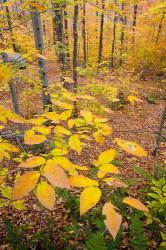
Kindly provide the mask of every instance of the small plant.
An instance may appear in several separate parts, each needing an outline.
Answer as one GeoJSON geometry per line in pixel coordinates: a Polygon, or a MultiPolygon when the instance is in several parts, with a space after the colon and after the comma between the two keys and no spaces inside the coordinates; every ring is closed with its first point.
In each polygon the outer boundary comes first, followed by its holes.
{"type": "Polygon", "coordinates": [[[143,223],[141,221],[139,216],[138,215],[134,215],[131,220],[130,235],[131,233],[130,238],[131,236],[130,245],[133,248],[131,249],[138,250],[146,250],[147,248],[147,243],[148,243],[147,239],[144,234],[144,230],[143,223]]]}
{"type": "Polygon", "coordinates": [[[108,247],[107,249],[106,244],[103,234],[102,234],[99,232],[95,233],[92,233],[85,242],[86,248],[86,250],[108,250],[108,247]]]}
{"type": "Polygon", "coordinates": [[[7,231],[8,241],[10,246],[12,250],[27,250],[31,249],[50,250],[55,250],[55,246],[53,236],[53,227],[54,223],[50,222],[49,222],[47,231],[43,230],[39,231],[32,236],[30,240],[26,237],[27,229],[26,231],[27,227],[25,226],[16,226],[11,223],[8,219],[5,219],[4,222],[7,231]]]}
{"type": "Polygon", "coordinates": [[[157,104],[158,100],[158,96],[157,96],[154,94],[149,94],[147,97],[147,101],[151,104],[157,104]]]}
{"type": "Polygon", "coordinates": [[[159,224],[164,224],[164,223],[166,220],[166,196],[165,198],[166,190],[166,180],[164,177],[159,180],[160,181],[152,180],[152,182],[153,186],[151,188],[152,192],[148,193],[148,195],[151,199],[148,203],[147,201],[150,212],[145,213],[148,219],[147,218],[147,223],[150,224],[153,222],[155,222],[159,224]]]}

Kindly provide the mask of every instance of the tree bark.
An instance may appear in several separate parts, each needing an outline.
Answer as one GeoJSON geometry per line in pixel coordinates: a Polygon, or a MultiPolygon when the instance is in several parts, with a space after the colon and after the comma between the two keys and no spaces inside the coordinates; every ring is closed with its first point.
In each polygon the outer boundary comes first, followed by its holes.
{"type": "Polygon", "coordinates": [[[102,0],[102,12],[101,17],[100,30],[99,43],[98,58],[98,63],[101,63],[102,56],[103,46],[103,34],[104,20],[104,14],[105,4],[105,0],[102,0]]]}
{"type": "Polygon", "coordinates": [[[124,14],[125,2],[123,2],[121,6],[122,14],[123,15],[121,21],[122,19],[122,27],[121,31],[120,44],[120,63],[119,61],[120,66],[121,66],[123,62],[123,58],[124,44],[125,31],[126,21],[126,16],[124,16],[124,14]]]}
{"type": "Polygon", "coordinates": [[[163,130],[166,119],[166,106],[165,106],[162,116],[160,125],[158,133],[156,139],[156,144],[154,149],[152,153],[152,155],[154,155],[155,156],[157,152],[157,151],[159,148],[161,142],[162,136],[162,130],[163,130]]]}
{"type": "Polygon", "coordinates": [[[78,60],[78,4],[75,4],[74,8],[74,12],[73,29],[73,72],[74,88],[74,93],[77,93],[77,80],[78,76],[77,72],[78,60]]]}
{"type": "Polygon", "coordinates": [[[64,27],[65,39],[65,43],[67,51],[66,55],[67,57],[68,66],[70,66],[70,58],[69,45],[69,41],[68,26],[68,14],[66,8],[66,3],[64,3],[64,27]]]}
{"type": "Polygon", "coordinates": [[[162,28],[163,21],[165,16],[165,10],[162,14],[161,19],[159,24],[158,29],[156,40],[156,44],[158,42],[162,28]]]}
{"type": "Polygon", "coordinates": [[[137,22],[137,16],[138,4],[134,4],[134,8],[133,19],[133,28],[132,43],[133,47],[135,43],[135,34],[137,22]]]}
{"type": "Polygon", "coordinates": [[[82,32],[83,42],[83,46],[84,62],[84,67],[88,66],[87,65],[87,45],[86,41],[87,43],[86,36],[86,0],[83,0],[83,12],[82,27],[82,32]]]}
{"type": "MultiPolygon", "coordinates": [[[[9,30],[12,43],[12,45],[14,52],[18,53],[19,51],[19,50],[16,44],[13,33],[12,25],[10,13],[9,8],[8,6],[5,6],[6,16],[7,18],[7,22],[9,30]]],[[[8,2],[6,0],[3,2],[8,2]]]]}
{"type": "Polygon", "coordinates": [[[65,50],[65,38],[64,31],[63,14],[63,5],[59,3],[53,2],[52,1],[53,10],[53,14],[54,14],[53,18],[53,22],[54,30],[53,29],[54,35],[54,40],[57,47],[58,52],[58,58],[61,65],[62,70],[65,71],[66,69],[66,54],[64,50],[65,50]]]}
{"type": "MultiPolygon", "coordinates": [[[[115,67],[114,66],[114,55],[115,51],[116,37],[116,14],[117,14],[115,10],[114,14],[113,27],[113,32],[112,45],[112,49],[111,53],[112,51],[111,58],[111,68],[115,67]]],[[[116,7],[117,0],[115,0],[115,5],[116,7]]]]}

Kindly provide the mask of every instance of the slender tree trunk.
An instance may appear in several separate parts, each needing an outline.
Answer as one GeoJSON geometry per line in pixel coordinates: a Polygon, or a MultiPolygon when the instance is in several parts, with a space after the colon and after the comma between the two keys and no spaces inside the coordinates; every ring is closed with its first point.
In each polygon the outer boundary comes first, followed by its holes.
{"type": "Polygon", "coordinates": [[[124,35],[126,23],[126,16],[124,16],[125,1],[124,3],[123,1],[121,8],[123,17],[122,15],[122,27],[121,31],[120,44],[120,64],[119,62],[120,66],[121,66],[123,62],[123,57],[124,43],[124,39],[125,33],[124,35]]]}
{"type": "MultiPolygon", "coordinates": [[[[48,73],[47,73],[45,60],[42,58],[38,58],[38,62],[40,79],[42,84],[42,92],[43,106],[44,110],[47,110],[52,111],[52,106],[51,97],[49,93],[49,88],[48,73]]],[[[44,45],[43,34],[41,18],[40,13],[39,11],[33,10],[32,15],[32,21],[34,34],[35,42],[35,46],[38,51],[42,54],[43,48],[44,50],[44,45]]]]}
{"type": "Polygon", "coordinates": [[[101,63],[102,56],[103,46],[103,34],[104,20],[104,14],[105,4],[105,0],[102,0],[102,12],[101,16],[100,31],[99,43],[98,58],[98,63],[101,63]]]}
{"type": "MultiPolygon", "coordinates": [[[[20,115],[21,114],[18,101],[17,92],[15,84],[13,79],[11,79],[9,83],[9,86],[12,99],[13,108],[15,113],[20,115]]],[[[4,63],[8,63],[8,56],[6,53],[3,57],[3,61],[4,63]]]]}
{"type": "MultiPolygon", "coordinates": [[[[77,93],[78,77],[77,69],[78,63],[78,9],[79,7],[77,3],[76,3],[74,7],[74,11],[73,28],[73,73],[74,89],[74,93],[77,93]]],[[[74,102],[74,108],[75,106],[73,116],[76,117],[77,117],[77,102],[74,102]]]]}
{"type": "Polygon", "coordinates": [[[156,144],[153,152],[151,153],[155,156],[157,152],[157,151],[159,148],[161,142],[162,136],[162,132],[164,128],[164,125],[166,121],[166,106],[165,106],[162,116],[160,125],[158,133],[156,139],[156,144]]]}
{"type": "Polygon", "coordinates": [[[62,71],[65,71],[66,67],[66,53],[64,52],[65,46],[64,26],[63,23],[63,8],[62,4],[54,2],[52,2],[54,16],[53,17],[54,35],[54,39],[55,43],[57,46],[59,62],[61,63],[61,67],[62,71]]]}
{"type": "MultiPolygon", "coordinates": [[[[17,48],[13,33],[12,26],[11,18],[9,8],[8,6],[5,6],[6,15],[7,19],[8,26],[11,38],[12,44],[12,45],[14,52],[18,53],[19,51],[18,46],[17,48]]],[[[8,2],[6,0],[3,2],[8,2]]]]}
{"type": "Polygon", "coordinates": [[[133,47],[135,43],[135,34],[137,22],[137,16],[138,4],[134,4],[134,8],[133,19],[133,28],[132,43],[133,47]]]}
{"type": "Polygon", "coordinates": [[[78,4],[75,4],[74,8],[74,12],[73,29],[73,72],[74,88],[74,93],[77,93],[77,80],[78,76],[77,72],[78,60],[78,4]]]}
{"type": "Polygon", "coordinates": [[[66,8],[66,3],[64,3],[64,26],[65,40],[66,47],[67,51],[67,54],[66,52],[67,57],[68,67],[70,64],[70,58],[69,45],[69,41],[68,26],[68,14],[66,8]]]}
{"type": "Polygon", "coordinates": [[[83,42],[83,46],[84,62],[84,67],[88,66],[87,65],[87,45],[86,41],[87,43],[86,36],[86,0],[83,0],[83,12],[82,27],[82,32],[83,42]]]}
{"type": "MultiPolygon", "coordinates": [[[[113,34],[112,43],[112,47],[111,62],[111,68],[115,67],[114,66],[114,55],[115,51],[116,37],[116,16],[117,14],[115,10],[114,14],[113,27],[113,34]]],[[[116,7],[117,0],[115,0],[115,5],[116,7]]]]}
{"type": "MultiPolygon", "coordinates": [[[[96,38],[98,41],[98,28],[99,24],[98,26],[99,17],[99,13],[96,9],[96,26],[95,30],[96,34],[96,38]]],[[[96,4],[98,7],[98,0],[96,0],[96,4]]]]}
{"type": "Polygon", "coordinates": [[[158,29],[156,40],[156,44],[158,42],[162,28],[163,21],[165,16],[165,10],[162,14],[161,19],[159,24],[158,29]]]}

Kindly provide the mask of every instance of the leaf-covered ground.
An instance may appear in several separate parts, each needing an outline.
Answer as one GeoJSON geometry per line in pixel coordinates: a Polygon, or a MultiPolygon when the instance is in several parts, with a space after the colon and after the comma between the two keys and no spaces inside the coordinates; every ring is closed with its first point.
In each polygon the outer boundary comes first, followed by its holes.
{"type": "MultiPolygon", "coordinates": [[[[131,95],[137,95],[143,102],[136,102],[134,106],[127,102],[121,106],[114,107],[114,112],[106,115],[110,120],[109,122],[113,129],[113,134],[107,139],[103,145],[99,147],[96,142],[88,142],[79,157],[76,153],[70,153],[70,160],[78,164],[83,165],[91,162],[98,157],[99,153],[110,148],[115,147],[114,138],[119,138],[129,140],[136,142],[149,152],[148,157],[142,158],[135,157],[128,154],[123,151],[119,152],[117,164],[121,171],[123,178],[131,186],[129,193],[136,197],[143,197],[140,191],[146,184],[146,180],[134,170],[136,166],[148,170],[151,174],[155,166],[163,166],[164,158],[163,154],[166,144],[161,142],[161,149],[155,158],[151,153],[154,147],[156,132],[159,126],[162,112],[164,105],[164,101],[162,98],[164,95],[164,91],[161,87],[161,81],[154,76],[147,74],[144,80],[140,80],[138,75],[134,72],[118,71],[101,73],[95,78],[91,78],[79,77],[79,84],[84,87],[91,83],[100,84],[104,84],[109,86],[116,87],[124,92],[124,96],[131,95]],[[156,104],[152,104],[147,101],[148,96],[153,93],[157,93],[157,99],[156,104]]],[[[72,235],[71,231],[64,231],[65,226],[73,225],[75,222],[70,213],[70,207],[67,209],[64,204],[63,199],[59,198],[56,205],[55,211],[51,212],[40,208],[35,200],[34,196],[30,195],[26,201],[26,210],[21,212],[14,210],[11,206],[7,207],[1,208],[0,213],[0,249],[9,249],[3,222],[4,218],[10,219],[14,224],[21,225],[27,225],[27,230],[28,238],[31,238],[31,235],[41,229],[47,228],[48,222],[52,217],[55,221],[54,228],[54,239],[58,249],[65,249],[64,244],[65,239],[72,235]]],[[[19,99],[23,115],[28,116],[41,112],[41,99],[39,94],[31,95],[31,85],[25,86],[30,91],[27,95],[24,88],[25,83],[21,82],[19,88],[19,99]]],[[[80,227],[80,231],[77,236],[69,237],[68,244],[74,247],[74,249],[83,249],[83,243],[84,233],[86,229],[86,223],[78,217],[77,223],[80,227]]],[[[53,65],[49,65],[49,73],[51,82],[58,81],[57,69],[53,65]]],[[[3,105],[11,107],[9,94],[0,92],[0,97],[3,105]]],[[[123,235],[123,249],[130,249],[127,242],[127,237],[128,225],[123,222],[123,228],[125,232],[123,235]]],[[[10,162],[3,164],[8,166],[11,177],[7,179],[10,185],[12,182],[12,177],[16,171],[16,167],[10,162]]],[[[100,102],[109,108],[109,102],[101,93],[100,102]]],[[[156,249],[155,241],[152,237],[150,249],[156,249]]]]}

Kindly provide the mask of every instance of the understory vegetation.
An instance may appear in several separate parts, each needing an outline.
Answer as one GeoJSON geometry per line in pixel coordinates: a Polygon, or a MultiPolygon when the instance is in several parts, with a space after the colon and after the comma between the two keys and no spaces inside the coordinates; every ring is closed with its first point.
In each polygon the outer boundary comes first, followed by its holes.
{"type": "Polygon", "coordinates": [[[166,49],[165,45],[166,7],[165,1],[113,0],[90,1],[84,0],[46,0],[25,1],[3,0],[0,3],[0,250],[55,250],[108,250],[125,249],[141,250],[166,249],[166,84],[166,49]]]}

